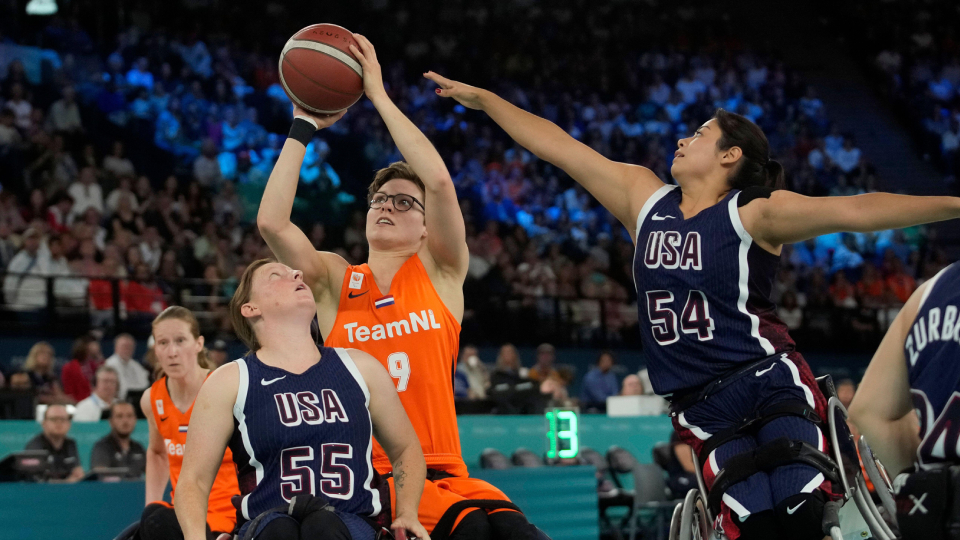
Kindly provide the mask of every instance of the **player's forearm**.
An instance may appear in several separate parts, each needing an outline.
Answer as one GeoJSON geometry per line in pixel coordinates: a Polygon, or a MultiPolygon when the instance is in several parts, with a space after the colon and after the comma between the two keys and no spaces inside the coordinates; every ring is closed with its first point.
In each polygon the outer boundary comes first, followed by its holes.
{"type": "Polygon", "coordinates": [[[206,540],[206,518],[210,486],[204,485],[196,479],[181,477],[177,487],[176,500],[174,507],[177,517],[184,535],[184,540],[206,540]]]}
{"type": "Polygon", "coordinates": [[[161,500],[163,496],[169,476],[169,471],[167,462],[165,456],[158,454],[152,450],[147,450],[147,456],[145,486],[145,505],[161,500]]]}
{"type": "Polygon", "coordinates": [[[396,516],[416,516],[426,477],[426,465],[419,443],[410,445],[395,459],[391,461],[393,469],[394,481],[397,502],[396,511],[396,516]]]}
{"type": "Polygon", "coordinates": [[[298,184],[300,170],[306,150],[303,144],[289,137],[285,142],[277,162],[273,169],[263,194],[257,218],[258,227],[265,240],[290,223],[290,218],[298,184]]]}
{"type": "Polygon", "coordinates": [[[431,142],[420,130],[392,101],[385,93],[370,98],[384,121],[391,136],[405,160],[420,177],[428,191],[434,189],[439,185],[451,182],[449,173],[441,157],[431,142]]]}
{"type": "Polygon", "coordinates": [[[911,411],[902,418],[891,421],[865,413],[855,415],[851,414],[851,420],[857,427],[883,465],[893,474],[897,474],[913,465],[920,440],[917,433],[917,423],[915,413],[911,411]]]}
{"type": "Polygon", "coordinates": [[[868,232],[908,227],[923,224],[953,219],[960,217],[960,198],[945,196],[913,196],[885,193],[871,193],[849,197],[844,201],[848,207],[849,232],[868,232]]]}

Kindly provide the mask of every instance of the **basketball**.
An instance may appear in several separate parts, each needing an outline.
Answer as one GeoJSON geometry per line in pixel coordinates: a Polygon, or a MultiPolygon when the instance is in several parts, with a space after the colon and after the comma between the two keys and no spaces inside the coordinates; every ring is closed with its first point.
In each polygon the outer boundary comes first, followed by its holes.
{"type": "Polygon", "coordinates": [[[363,93],[363,80],[362,67],[349,50],[349,45],[358,46],[350,31],[340,26],[332,24],[315,24],[300,30],[287,41],[280,55],[279,68],[280,81],[288,97],[298,106],[311,112],[322,114],[333,114],[345,110],[356,102],[363,93]]]}

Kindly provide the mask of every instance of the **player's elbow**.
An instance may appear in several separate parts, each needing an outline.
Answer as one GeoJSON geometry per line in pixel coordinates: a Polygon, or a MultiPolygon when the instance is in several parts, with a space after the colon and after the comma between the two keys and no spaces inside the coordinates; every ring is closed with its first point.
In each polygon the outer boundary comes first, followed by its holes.
{"type": "Polygon", "coordinates": [[[260,233],[265,237],[278,235],[283,228],[289,223],[289,219],[285,219],[277,216],[271,216],[269,212],[265,211],[264,207],[261,205],[260,209],[257,216],[257,226],[260,233]]]}

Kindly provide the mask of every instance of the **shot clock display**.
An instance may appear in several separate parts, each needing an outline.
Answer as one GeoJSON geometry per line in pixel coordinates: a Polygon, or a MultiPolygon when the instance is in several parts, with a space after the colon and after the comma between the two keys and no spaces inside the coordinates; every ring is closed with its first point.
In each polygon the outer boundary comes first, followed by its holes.
{"type": "Polygon", "coordinates": [[[578,411],[574,409],[555,409],[545,412],[547,422],[547,436],[548,446],[547,455],[548,459],[565,458],[573,458],[577,456],[579,451],[578,418],[578,411]]]}

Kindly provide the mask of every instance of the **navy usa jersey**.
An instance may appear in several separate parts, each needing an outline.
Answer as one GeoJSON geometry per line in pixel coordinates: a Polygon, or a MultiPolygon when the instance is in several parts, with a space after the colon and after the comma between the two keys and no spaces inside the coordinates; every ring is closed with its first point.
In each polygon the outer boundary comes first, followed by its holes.
{"type": "Polygon", "coordinates": [[[921,466],[942,462],[960,462],[960,450],[957,443],[960,438],[960,322],[957,317],[960,306],[960,264],[954,263],[931,279],[921,298],[916,317],[904,342],[904,352],[907,363],[912,399],[919,419],[921,444],[917,451],[921,466]]]}
{"type": "Polygon", "coordinates": [[[230,445],[237,467],[241,497],[238,506],[238,521],[255,519],[260,513],[288,503],[296,494],[324,495],[338,511],[364,516],[377,516],[382,508],[378,488],[380,480],[371,464],[372,440],[372,425],[369,413],[369,391],[357,367],[344,349],[320,347],[321,360],[299,375],[262,363],[253,352],[236,361],[240,371],[240,384],[234,411],[235,430],[230,445]]]}
{"type": "Polygon", "coordinates": [[[688,219],[680,211],[681,191],[677,186],[667,185],[658,190],[643,206],[638,217],[634,263],[634,277],[638,295],[639,321],[651,382],[656,393],[662,395],[703,386],[739,365],[793,350],[795,346],[769,298],[780,258],[758,246],[743,226],[738,211],[743,193],[734,189],[719,203],[688,219]]]}

